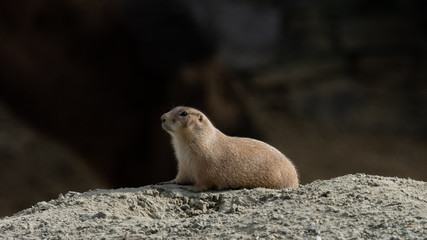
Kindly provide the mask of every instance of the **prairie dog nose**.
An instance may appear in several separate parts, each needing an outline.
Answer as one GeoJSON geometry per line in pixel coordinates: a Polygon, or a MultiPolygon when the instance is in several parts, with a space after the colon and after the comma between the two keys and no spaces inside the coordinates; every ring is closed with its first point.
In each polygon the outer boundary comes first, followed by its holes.
{"type": "Polygon", "coordinates": [[[166,120],[166,118],[165,114],[163,114],[160,119],[161,119],[161,121],[163,124],[166,120]]]}

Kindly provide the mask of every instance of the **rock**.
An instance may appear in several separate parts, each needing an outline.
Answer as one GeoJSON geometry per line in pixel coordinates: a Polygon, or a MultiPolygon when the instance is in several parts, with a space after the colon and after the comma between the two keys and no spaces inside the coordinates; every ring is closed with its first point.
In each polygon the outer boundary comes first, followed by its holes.
{"type": "Polygon", "coordinates": [[[140,239],[150,238],[161,239],[190,239],[203,237],[207,239],[230,238],[261,238],[278,239],[282,238],[325,239],[344,238],[348,239],[369,238],[383,239],[414,238],[423,238],[427,225],[427,182],[359,174],[355,174],[322,181],[316,181],[296,189],[273,190],[265,188],[218,191],[210,191],[199,193],[188,191],[187,187],[172,184],[164,185],[151,185],[139,188],[129,188],[110,190],[98,190],[81,193],[70,192],[53,200],[41,202],[32,207],[0,220],[0,235],[6,239],[20,239],[24,238],[39,239],[79,239],[82,235],[86,238],[113,239],[119,238],[140,239]],[[348,205],[349,198],[354,200],[348,205]]]}

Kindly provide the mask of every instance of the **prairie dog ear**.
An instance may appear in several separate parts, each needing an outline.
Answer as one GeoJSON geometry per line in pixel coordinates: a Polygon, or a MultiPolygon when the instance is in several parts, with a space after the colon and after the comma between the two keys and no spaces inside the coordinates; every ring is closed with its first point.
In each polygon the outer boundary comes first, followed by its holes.
{"type": "Polygon", "coordinates": [[[203,115],[201,114],[199,114],[199,121],[202,122],[203,120],[203,115]]]}

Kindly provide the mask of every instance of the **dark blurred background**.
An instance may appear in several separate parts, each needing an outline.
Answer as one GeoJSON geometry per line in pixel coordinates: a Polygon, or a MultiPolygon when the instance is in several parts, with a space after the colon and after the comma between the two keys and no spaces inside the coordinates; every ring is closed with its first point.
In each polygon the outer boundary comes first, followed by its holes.
{"type": "Polygon", "coordinates": [[[0,216],[10,215],[41,200],[48,200],[68,191],[83,191],[96,188],[135,187],[173,179],[177,171],[169,136],[160,128],[159,116],[176,105],[189,105],[199,108],[209,116],[217,127],[227,134],[251,137],[266,141],[285,153],[297,165],[302,183],[358,172],[417,179],[427,181],[427,2],[423,0],[275,1],[227,0],[184,0],[180,1],[148,0],[82,1],[70,0],[0,1],[0,216]]]}

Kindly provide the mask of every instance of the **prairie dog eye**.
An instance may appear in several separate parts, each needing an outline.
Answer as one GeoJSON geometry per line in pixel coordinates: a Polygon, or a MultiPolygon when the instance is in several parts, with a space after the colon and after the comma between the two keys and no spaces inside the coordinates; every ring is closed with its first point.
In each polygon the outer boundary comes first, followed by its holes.
{"type": "Polygon", "coordinates": [[[187,116],[189,114],[185,111],[182,112],[178,115],[183,116],[187,116]]]}

